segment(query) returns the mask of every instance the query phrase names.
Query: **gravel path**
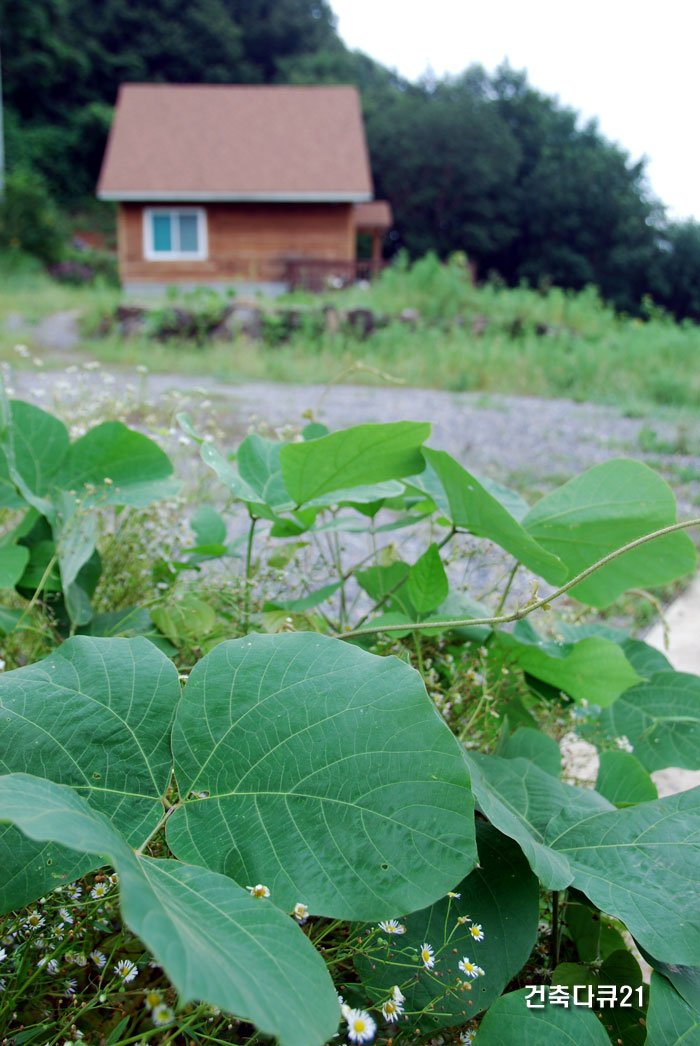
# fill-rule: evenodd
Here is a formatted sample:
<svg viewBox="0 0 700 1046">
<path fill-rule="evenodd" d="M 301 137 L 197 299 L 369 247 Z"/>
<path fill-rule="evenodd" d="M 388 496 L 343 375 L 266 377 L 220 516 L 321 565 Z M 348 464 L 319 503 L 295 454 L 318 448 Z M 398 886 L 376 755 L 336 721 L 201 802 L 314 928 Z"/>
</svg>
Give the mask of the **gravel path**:
<svg viewBox="0 0 700 1046">
<path fill-rule="evenodd" d="M 700 498 L 700 418 L 675 414 L 670 410 L 648 417 L 627 417 L 617 408 L 563 400 L 447 392 L 402 387 L 322 386 L 255 382 L 227 385 L 209 378 L 154 374 L 139 375 L 132 369 L 104 366 L 91 370 L 75 366 L 66 371 L 13 371 L 6 377 L 16 396 L 52 406 L 59 388 L 61 403 L 66 407 L 104 389 L 107 381 L 118 391 L 131 383 L 155 410 L 172 411 L 173 394 L 182 399 L 183 409 L 195 409 L 205 395 L 211 402 L 217 424 L 232 446 L 241 439 L 252 422 L 264 421 L 274 428 L 303 425 L 306 410 L 333 429 L 364 422 L 383 422 L 407 419 L 432 422 L 430 445 L 447 451 L 469 468 L 519 489 L 531 499 L 591 466 L 614 457 L 626 456 L 646 461 L 667 477 L 676 491 L 681 515 L 694 514 L 694 501 Z"/>
</svg>

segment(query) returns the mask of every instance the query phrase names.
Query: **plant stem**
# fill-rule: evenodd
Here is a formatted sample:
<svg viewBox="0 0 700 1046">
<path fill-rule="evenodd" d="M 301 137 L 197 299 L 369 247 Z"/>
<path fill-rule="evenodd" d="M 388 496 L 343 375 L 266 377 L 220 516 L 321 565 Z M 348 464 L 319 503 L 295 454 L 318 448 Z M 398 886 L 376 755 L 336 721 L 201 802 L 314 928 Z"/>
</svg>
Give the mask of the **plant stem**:
<svg viewBox="0 0 700 1046">
<path fill-rule="evenodd" d="M 249 519 L 251 520 L 248 535 L 246 552 L 245 573 L 245 585 L 243 611 L 244 622 L 244 631 L 247 633 L 249 622 L 250 590 L 250 585 L 252 573 L 252 554 L 255 528 L 258 518 L 251 514 Z"/>
<path fill-rule="evenodd" d="M 41 594 L 58 559 L 58 555 L 54 554 L 50 560 L 34 593 L 29 603 L 22 614 L 15 627 L 17 629 L 32 610 Z"/>
<path fill-rule="evenodd" d="M 174 811 L 181 806 L 181 801 L 179 801 L 166 810 L 156 826 L 153 830 L 140 846 L 135 851 L 137 856 L 143 853 L 145 848 L 165 824 Z"/>
<path fill-rule="evenodd" d="M 559 964 L 559 945 L 560 941 L 559 928 L 559 891 L 552 891 L 552 918 L 551 941 L 551 958 L 552 970 Z"/>
<path fill-rule="evenodd" d="M 548 609 L 551 602 L 567 592 L 595 572 L 625 553 L 659 537 L 681 530 L 700 525 L 700 516 L 662 528 L 632 541 L 602 558 L 581 572 L 572 579 L 549 595 L 526 605 L 509 614 L 480 618 L 452 619 L 448 621 L 430 621 L 430 627 L 447 629 L 464 626 L 505 624 L 523 619 L 535 611 L 542 608 Z M 422 627 L 423 623 L 417 621 L 397 624 L 384 624 L 377 627 L 358 628 L 335 637 L 345 640 L 361 635 L 383 632 L 403 631 Z"/>
<path fill-rule="evenodd" d="M 495 612 L 497 616 L 501 614 L 505 604 L 517 571 L 521 565 L 519 561 L 516 561 L 508 576 L 507 582 Z"/>
</svg>

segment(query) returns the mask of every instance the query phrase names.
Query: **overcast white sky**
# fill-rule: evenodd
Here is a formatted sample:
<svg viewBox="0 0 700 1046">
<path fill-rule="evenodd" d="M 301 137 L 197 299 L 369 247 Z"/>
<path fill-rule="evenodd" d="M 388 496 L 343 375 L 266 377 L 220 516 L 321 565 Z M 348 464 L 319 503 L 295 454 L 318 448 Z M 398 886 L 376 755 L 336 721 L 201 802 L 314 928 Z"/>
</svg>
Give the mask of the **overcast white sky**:
<svg viewBox="0 0 700 1046">
<path fill-rule="evenodd" d="M 506 56 L 515 69 L 526 69 L 532 85 L 582 113 L 583 118 L 598 117 L 601 133 L 627 150 L 633 160 L 648 157 L 647 173 L 653 191 L 667 206 L 672 217 L 700 217 L 700 3 L 696 0 L 593 0 L 574 4 L 566 0 L 328 0 L 338 19 L 338 32 L 348 46 L 363 51 L 413 81 L 430 68 L 438 76 L 458 73 L 474 62 L 492 72 Z"/>
</svg>

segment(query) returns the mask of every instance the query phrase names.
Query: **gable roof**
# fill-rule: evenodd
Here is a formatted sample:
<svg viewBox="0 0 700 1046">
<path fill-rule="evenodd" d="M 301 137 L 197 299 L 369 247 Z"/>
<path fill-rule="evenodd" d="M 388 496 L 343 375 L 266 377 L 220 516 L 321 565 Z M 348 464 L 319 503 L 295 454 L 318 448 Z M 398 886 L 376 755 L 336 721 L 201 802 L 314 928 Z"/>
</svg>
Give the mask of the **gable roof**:
<svg viewBox="0 0 700 1046">
<path fill-rule="evenodd" d="M 205 201 L 209 200 L 361 202 L 372 199 L 372 182 L 358 94 L 353 86 L 275 86 L 126 84 L 121 86 L 98 185 L 98 197 L 111 200 Z"/>
</svg>

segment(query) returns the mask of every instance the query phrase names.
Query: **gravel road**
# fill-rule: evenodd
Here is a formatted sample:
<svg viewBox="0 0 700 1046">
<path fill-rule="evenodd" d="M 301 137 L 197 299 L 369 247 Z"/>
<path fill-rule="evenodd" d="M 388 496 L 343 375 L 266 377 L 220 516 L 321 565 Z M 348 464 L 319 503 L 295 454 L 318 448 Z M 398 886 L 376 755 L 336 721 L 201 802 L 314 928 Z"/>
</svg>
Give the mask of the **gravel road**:
<svg viewBox="0 0 700 1046">
<path fill-rule="evenodd" d="M 181 401 L 180 409 L 194 409 L 206 397 L 217 426 L 233 446 L 244 436 L 252 420 L 266 422 L 274 428 L 304 425 L 303 413 L 310 410 L 332 429 L 365 422 L 383 422 L 407 419 L 432 422 L 431 446 L 446 450 L 468 468 L 519 489 L 529 500 L 593 465 L 622 455 L 645 461 L 666 476 L 676 491 L 681 515 L 694 514 L 694 501 L 700 498 L 700 417 L 666 410 L 647 416 L 628 417 L 618 408 L 559 399 L 501 396 L 400 387 L 322 386 L 256 382 L 228 385 L 212 379 L 160 374 L 137 375 L 133 369 L 104 366 L 86 371 L 84 366 L 71 366 L 70 371 L 6 369 L 7 381 L 16 396 L 54 408 L 59 397 L 64 412 L 111 387 L 117 393 L 131 384 L 157 413 L 172 414 L 174 397 Z"/>
</svg>

